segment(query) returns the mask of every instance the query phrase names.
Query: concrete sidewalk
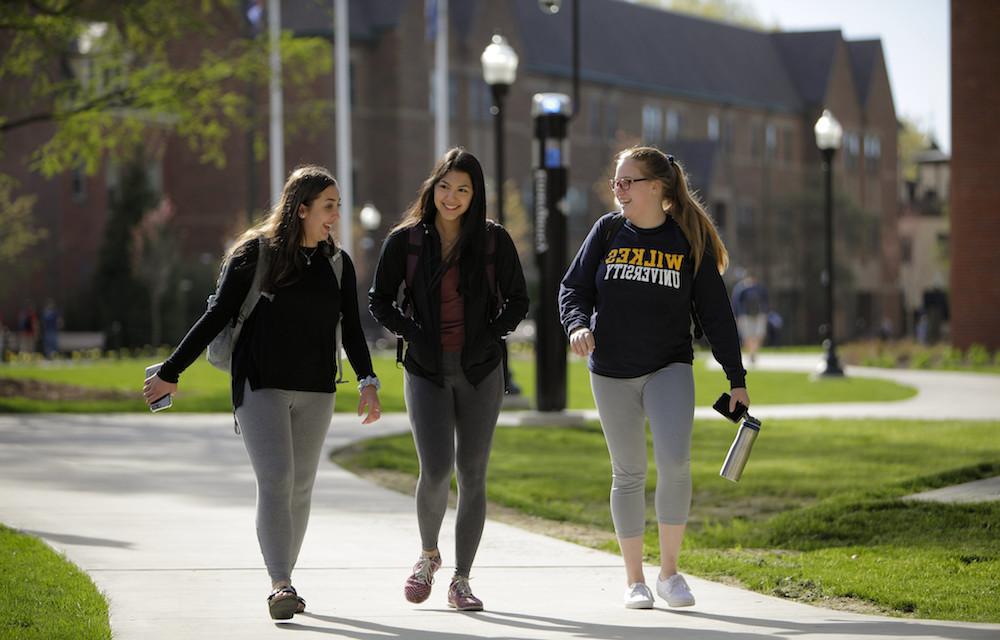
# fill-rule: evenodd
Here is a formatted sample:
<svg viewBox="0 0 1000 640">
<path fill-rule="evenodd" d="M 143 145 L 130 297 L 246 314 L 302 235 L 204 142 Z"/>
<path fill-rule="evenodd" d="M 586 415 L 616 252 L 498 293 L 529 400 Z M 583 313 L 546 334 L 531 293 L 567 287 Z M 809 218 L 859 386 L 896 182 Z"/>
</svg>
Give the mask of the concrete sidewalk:
<svg viewBox="0 0 1000 640">
<path fill-rule="evenodd" d="M 689 579 L 699 603 L 688 610 L 669 610 L 659 601 L 655 611 L 630 611 L 621 607 L 623 573 L 619 557 L 488 521 L 474 571 L 473 587 L 487 607 L 484 613 L 460 614 L 446 608 L 446 581 L 453 563 L 453 513 L 449 511 L 440 541 L 446 565 L 429 601 L 416 607 L 402 599 L 402 585 L 419 548 L 412 498 L 371 485 L 331 464 L 322 463 L 316 486 L 311 524 L 294 579 L 310 611 L 278 625 L 267 617 L 264 599 L 269 589 L 253 528 L 254 482 L 240 438 L 233 434 L 231 415 L 155 415 L 72 415 L 0 416 L 0 521 L 44 539 L 89 573 L 110 601 L 112 630 L 117 640 L 255 639 L 282 637 L 284 631 L 297 630 L 296 637 L 375 639 L 543 638 L 735 640 L 792 636 L 805 639 L 904 638 L 974 640 L 1000 638 L 1000 625 L 905 620 L 830 611 L 693 578 Z M 328 449 L 370 436 L 408 431 L 405 415 L 394 414 L 367 428 L 350 416 L 336 415 L 327 442 Z M 923 415 L 934 401 L 920 393 L 914 408 Z M 763 418 L 777 417 L 761 406 L 754 409 Z M 509 414 L 503 421 L 516 423 L 525 414 Z M 647 569 L 648 582 L 655 580 L 655 568 Z M 977 415 L 985 416 L 985 397 Z"/>
</svg>

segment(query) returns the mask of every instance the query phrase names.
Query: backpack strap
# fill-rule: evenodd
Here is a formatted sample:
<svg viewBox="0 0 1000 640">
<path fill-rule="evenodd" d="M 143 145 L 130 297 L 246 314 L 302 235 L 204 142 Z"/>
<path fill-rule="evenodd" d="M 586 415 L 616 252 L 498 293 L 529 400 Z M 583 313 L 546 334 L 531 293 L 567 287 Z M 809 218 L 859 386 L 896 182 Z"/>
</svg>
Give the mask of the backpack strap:
<svg viewBox="0 0 1000 640">
<path fill-rule="evenodd" d="M 485 269 L 487 281 L 491 296 L 499 302 L 498 289 L 496 281 L 496 229 L 494 224 L 487 227 L 487 247 Z"/>
<path fill-rule="evenodd" d="M 273 299 L 273 294 L 262 291 L 262 283 L 269 264 L 269 255 L 266 237 L 259 237 L 258 242 L 258 255 L 253 279 L 249 291 L 242 304 L 237 317 L 233 318 L 232 322 L 234 327 L 233 342 L 234 347 L 241 331 L 242 325 L 252 312 L 261 296 Z"/>
<path fill-rule="evenodd" d="M 604 256 L 606 256 L 611 243 L 625 223 L 625 216 L 619 212 L 614 214 L 610 222 L 607 224 L 603 234 L 603 242 L 602 247 Z"/>
<path fill-rule="evenodd" d="M 334 384 L 340 384 L 344 382 L 343 373 L 342 324 L 343 312 L 342 309 L 338 316 L 335 328 L 335 349 L 337 361 L 337 377 Z M 334 273 L 338 288 L 342 293 L 343 259 L 343 253 L 339 246 L 334 245 L 334 251 L 328 258 Z M 341 301 L 343 305 L 343 299 L 341 295 Z"/>
<path fill-rule="evenodd" d="M 410 292 L 419 263 L 424 241 L 425 229 L 423 223 L 417 223 L 409 228 L 407 232 L 407 248 L 405 278 L 401 288 L 399 307 L 405 316 L 410 312 Z M 403 350 L 404 346 L 402 337 L 397 337 L 396 360 L 397 364 L 401 364 L 403 360 Z"/>
</svg>

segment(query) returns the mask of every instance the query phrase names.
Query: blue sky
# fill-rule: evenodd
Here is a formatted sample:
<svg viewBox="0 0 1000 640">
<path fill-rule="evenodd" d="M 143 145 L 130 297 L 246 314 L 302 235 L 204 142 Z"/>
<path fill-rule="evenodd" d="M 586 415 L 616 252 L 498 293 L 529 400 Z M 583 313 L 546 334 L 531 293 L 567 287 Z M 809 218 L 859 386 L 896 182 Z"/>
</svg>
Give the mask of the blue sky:
<svg viewBox="0 0 1000 640">
<path fill-rule="evenodd" d="M 759 18 L 769 25 L 776 24 L 784 31 L 817 30 L 839 28 L 848 40 L 880 38 L 884 49 L 897 116 L 906 116 L 933 133 L 942 149 L 951 152 L 950 108 L 950 21 L 949 0 L 741 0 L 742 4 L 753 8 Z"/>
</svg>

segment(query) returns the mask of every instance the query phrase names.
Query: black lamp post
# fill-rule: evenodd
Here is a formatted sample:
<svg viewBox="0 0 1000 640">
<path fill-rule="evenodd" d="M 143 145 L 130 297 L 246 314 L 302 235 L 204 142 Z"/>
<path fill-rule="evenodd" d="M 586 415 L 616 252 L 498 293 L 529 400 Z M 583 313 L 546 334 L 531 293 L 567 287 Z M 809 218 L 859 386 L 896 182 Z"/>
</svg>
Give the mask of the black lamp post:
<svg viewBox="0 0 1000 640">
<path fill-rule="evenodd" d="M 579 0 L 572 0 L 571 23 L 572 27 L 571 36 L 572 80 L 573 91 L 571 112 L 570 116 L 571 120 L 580 109 L 579 82 L 580 58 L 580 4 Z M 556 14 L 561 10 L 562 0 L 538 0 L 540 9 L 543 13 Z"/>
<path fill-rule="evenodd" d="M 503 197 L 504 179 L 504 117 L 503 100 L 515 80 L 519 57 L 500 34 L 494 34 L 490 43 L 484 50 L 481 56 L 481 60 L 484 80 L 491 88 L 493 100 L 491 111 L 494 117 L 495 134 L 496 196 L 496 203 L 497 220 L 500 224 L 504 223 Z"/>
<path fill-rule="evenodd" d="M 502 225 L 505 221 L 504 208 L 505 157 L 504 152 L 504 117 L 503 100 L 515 80 L 519 57 L 500 34 L 494 34 L 490 42 L 481 55 L 481 61 L 484 80 L 491 88 L 493 100 L 491 111 L 494 117 L 495 135 L 496 206 L 497 221 Z M 504 342 L 503 357 L 503 364 L 505 384 L 505 392 L 509 395 L 520 395 L 521 390 L 514 380 L 508 365 L 508 355 L 506 342 Z"/>
<path fill-rule="evenodd" d="M 832 178 L 834 155 L 841 145 L 844 130 L 829 110 L 824 110 L 814 127 L 817 145 L 822 155 L 825 186 L 825 257 L 826 263 L 822 278 L 826 296 L 826 323 L 819 332 L 824 338 L 825 360 L 820 365 L 819 372 L 820 376 L 837 377 L 845 376 L 837 355 L 834 331 L 834 252 Z"/>
</svg>

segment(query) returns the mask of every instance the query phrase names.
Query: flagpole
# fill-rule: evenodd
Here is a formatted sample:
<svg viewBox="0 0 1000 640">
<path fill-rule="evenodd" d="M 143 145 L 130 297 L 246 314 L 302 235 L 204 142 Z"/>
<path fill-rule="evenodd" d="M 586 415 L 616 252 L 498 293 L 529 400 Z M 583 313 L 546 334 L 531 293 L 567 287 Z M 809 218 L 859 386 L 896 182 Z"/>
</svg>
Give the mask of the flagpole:
<svg viewBox="0 0 1000 640">
<path fill-rule="evenodd" d="M 280 200 L 284 179 L 284 163 L 282 76 L 280 49 L 280 35 L 281 25 L 280 0 L 268 0 L 268 20 L 270 49 L 269 53 L 270 73 L 269 99 L 270 103 L 269 116 L 270 196 L 271 206 L 275 205 Z"/>
<path fill-rule="evenodd" d="M 448 71 L 448 0 L 436 0 L 435 57 L 435 72 L 434 76 L 435 92 L 435 158 L 441 158 L 449 147 L 449 94 Z"/>
<path fill-rule="evenodd" d="M 342 249 L 351 254 L 353 247 L 353 180 L 351 118 L 348 0 L 335 0 L 335 25 L 336 125 L 337 155 L 336 168 L 341 200 L 341 214 L 338 240 Z"/>
</svg>

